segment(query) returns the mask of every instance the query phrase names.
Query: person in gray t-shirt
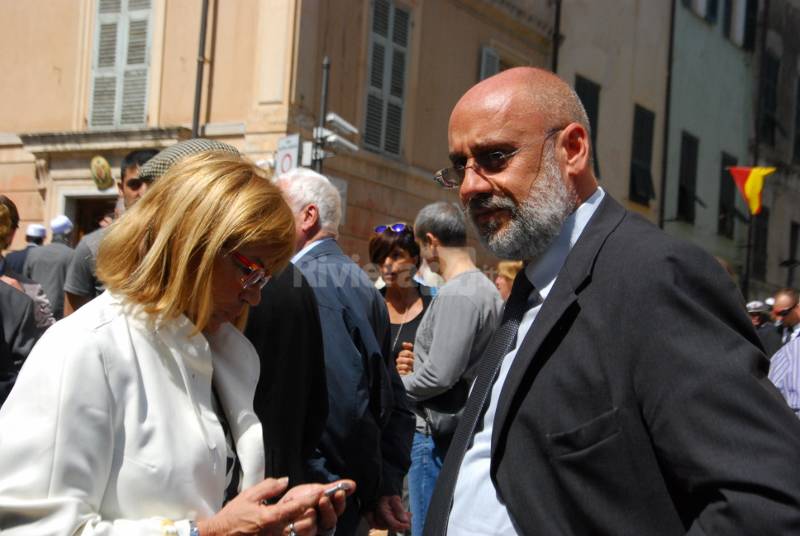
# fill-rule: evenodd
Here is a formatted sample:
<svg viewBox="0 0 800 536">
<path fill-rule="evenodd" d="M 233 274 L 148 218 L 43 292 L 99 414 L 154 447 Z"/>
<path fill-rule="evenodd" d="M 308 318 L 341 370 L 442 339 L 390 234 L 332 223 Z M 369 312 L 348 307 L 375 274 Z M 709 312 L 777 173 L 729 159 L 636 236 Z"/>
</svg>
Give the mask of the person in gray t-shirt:
<svg viewBox="0 0 800 536">
<path fill-rule="evenodd" d="M 64 284 L 67 271 L 72 259 L 74 251 L 70 246 L 68 236 L 73 228 L 72 222 L 64 215 L 57 215 L 50 223 L 52 234 L 51 243 L 34 249 L 27 256 L 23 271 L 24 275 L 32 279 L 41 285 L 50 302 L 54 319 L 58 320 L 63 317 Z"/>
<path fill-rule="evenodd" d="M 494 284 L 476 267 L 466 246 L 466 224 L 462 211 L 453 204 L 441 202 L 425 206 L 418 215 L 414 226 L 421 253 L 431 267 L 444 278 L 445 282 L 426 311 L 416 334 L 413 351 L 402 351 L 397 359 L 398 370 L 417 417 L 417 426 L 412 449 L 412 464 L 409 473 L 409 496 L 412 515 L 412 535 L 422 534 L 430 497 L 460 410 L 463 406 L 476 366 L 500 320 L 503 301 Z"/>
<path fill-rule="evenodd" d="M 67 316 L 104 291 L 102 283 L 97 279 L 95 266 L 98 248 L 105 233 L 105 228 L 100 228 L 84 236 L 76 247 L 72 262 L 68 270 L 64 286 L 64 316 Z M 117 183 L 119 195 L 126 210 L 135 204 L 147 190 L 153 179 L 149 177 L 139 177 L 139 168 L 159 152 L 151 149 L 132 151 L 126 155 L 122 161 L 120 179 Z"/>
</svg>

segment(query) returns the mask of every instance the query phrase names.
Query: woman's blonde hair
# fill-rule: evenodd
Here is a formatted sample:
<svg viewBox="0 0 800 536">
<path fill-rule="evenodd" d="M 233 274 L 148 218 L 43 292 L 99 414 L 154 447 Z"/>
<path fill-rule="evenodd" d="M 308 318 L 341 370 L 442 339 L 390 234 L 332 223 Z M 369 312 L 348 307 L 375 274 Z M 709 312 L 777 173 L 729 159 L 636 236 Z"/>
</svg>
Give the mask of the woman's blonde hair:
<svg viewBox="0 0 800 536">
<path fill-rule="evenodd" d="M 278 189 L 259 168 L 239 156 L 220 152 L 206 152 L 186 158 L 172 166 L 122 218 L 113 224 L 100 246 L 97 259 L 97 276 L 109 290 L 143 307 L 144 311 L 159 318 L 173 318 L 185 313 L 200 332 L 205 328 L 213 311 L 213 286 L 215 261 L 232 251 L 255 245 L 269 248 L 270 256 L 262 259 L 268 272 L 274 274 L 286 267 L 294 248 L 295 231 L 293 214 Z"/>
<path fill-rule="evenodd" d="M 504 277 L 513 282 L 517 274 L 523 267 L 523 261 L 514 261 L 504 260 L 499 262 L 498 261 L 497 269 L 498 275 Z"/>
</svg>

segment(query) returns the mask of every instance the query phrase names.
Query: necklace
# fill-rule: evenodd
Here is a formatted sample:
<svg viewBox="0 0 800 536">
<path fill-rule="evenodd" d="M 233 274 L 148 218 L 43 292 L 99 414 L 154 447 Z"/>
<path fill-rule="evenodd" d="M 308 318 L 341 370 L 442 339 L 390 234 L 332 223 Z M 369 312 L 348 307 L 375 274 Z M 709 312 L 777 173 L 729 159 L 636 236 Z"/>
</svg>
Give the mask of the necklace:
<svg viewBox="0 0 800 536">
<path fill-rule="evenodd" d="M 399 352 L 396 351 L 396 345 L 402 332 L 403 328 L 407 321 L 407 316 L 413 307 L 413 303 L 408 306 L 401 317 L 401 322 L 391 347 L 391 355 L 395 355 Z"/>
</svg>

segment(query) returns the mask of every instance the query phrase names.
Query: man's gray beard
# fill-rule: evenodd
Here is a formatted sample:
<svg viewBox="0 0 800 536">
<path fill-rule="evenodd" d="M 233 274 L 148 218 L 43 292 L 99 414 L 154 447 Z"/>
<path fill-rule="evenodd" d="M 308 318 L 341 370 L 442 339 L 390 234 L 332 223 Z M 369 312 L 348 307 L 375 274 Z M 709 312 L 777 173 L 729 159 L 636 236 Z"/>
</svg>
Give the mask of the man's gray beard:
<svg viewBox="0 0 800 536">
<path fill-rule="evenodd" d="M 534 180 L 526 199 L 518 206 L 509 198 L 497 195 L 474 197 L 467 206 L 467 211 L 470 215 L 481 241 L 493 254 L 502 259 L 519 260 L 533 260 L 542 255 L 559 234 L 564 222 L 577 206 L 577 198 L 574 188 L 568 186 L 566 182 L 561 176 L 555 157 L 554 147 L 550 145 L 544 153 L 540 174 Z M 482 225 L 478 224 L 472 212 L 473 205 L 476 208 L 504 209 L 511 214 L 503 227 L 501 221 L 490 220 Z"/>
</svg>

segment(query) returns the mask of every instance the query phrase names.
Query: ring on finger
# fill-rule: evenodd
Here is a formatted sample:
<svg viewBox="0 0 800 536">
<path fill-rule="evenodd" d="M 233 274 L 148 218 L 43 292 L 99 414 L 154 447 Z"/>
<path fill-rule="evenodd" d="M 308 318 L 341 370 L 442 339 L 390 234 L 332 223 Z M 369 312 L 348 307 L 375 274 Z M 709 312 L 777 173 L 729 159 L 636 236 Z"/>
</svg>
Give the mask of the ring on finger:
<svg viewBox="0 0 800 536">
<path fill-rule="evenodd" d="M 297 536 L 294 525 L 294 522 L 290 522 L 288 526 L 289 531 L 288 536 Z"/>
</svg>

